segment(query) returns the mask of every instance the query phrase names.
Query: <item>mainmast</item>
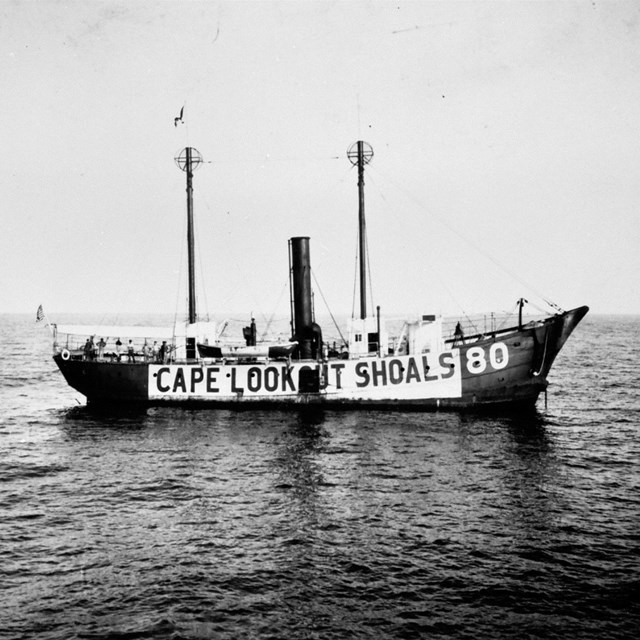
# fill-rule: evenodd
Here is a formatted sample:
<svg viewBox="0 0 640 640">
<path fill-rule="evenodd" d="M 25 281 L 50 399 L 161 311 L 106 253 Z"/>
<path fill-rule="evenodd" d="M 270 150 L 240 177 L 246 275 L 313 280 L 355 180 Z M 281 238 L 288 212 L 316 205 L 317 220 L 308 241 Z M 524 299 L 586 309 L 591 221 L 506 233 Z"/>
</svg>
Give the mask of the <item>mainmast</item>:
<svg viewBox="0 0 640 640">
<path fill-rule="evenodd" d="M 369 144 L 363 141 L 357 141 L 348 150 L 347 155 L 352 164 L 358 166 L 359 213 L 359 272 L 360 294 L 360 318 L 363 319 L 367 317 L 366 284 L 366 267 L 367 263 L 366 252 L 366 229 L 364 195 L 364 165 L 369 163 L 373 155 L 373 149 Z"/>
<path fill-rule="evenodd" d="M 193 172 L 203 161 L 201 154 L 195 148 L 186 147 L 176 156 L 175 160 L 179 168 L 186 173 L 187 213 L 187 238 L 188 260 L 188 324 L 193 324 L 197 321 L 195 283 L 195 253 L 193 207 L 193 189 L 192 184 Z M 195 358 L 196 354 L 195 338 L 190 336 L 187 340 L 187 358 Z"/>
</svg>

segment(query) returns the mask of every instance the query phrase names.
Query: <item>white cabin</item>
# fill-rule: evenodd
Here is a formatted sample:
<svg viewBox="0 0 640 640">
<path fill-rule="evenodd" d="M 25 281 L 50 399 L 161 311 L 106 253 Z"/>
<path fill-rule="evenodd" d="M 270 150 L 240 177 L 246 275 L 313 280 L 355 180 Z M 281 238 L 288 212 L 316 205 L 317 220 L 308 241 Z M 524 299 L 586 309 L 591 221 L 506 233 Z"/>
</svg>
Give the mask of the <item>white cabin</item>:
<svg viewBox="0 0 640 640">
<path fill-rule="evenodd" d="M 427 353 L 440 353 L 445 350 L 444 340 L 442 330 L 442 317 L 437 317 L 433 315 L 423 315 L 420 320 L 412 322 L 405 322 L 400 335 L 396 344 L 395 355 L 411 355 Z"/>
<path fill-rule="evenodd" d="M 349 354 L 351 358 L 359 358 L 367 356 L 377 355 L 384 356 L 388 354 L 388 334 L 384 322 L 377 317 L 370 316 L 363 319 L 357 318 L 352 318 L 349 323 L 348 328 L 348 344 Z"/>
</svg>

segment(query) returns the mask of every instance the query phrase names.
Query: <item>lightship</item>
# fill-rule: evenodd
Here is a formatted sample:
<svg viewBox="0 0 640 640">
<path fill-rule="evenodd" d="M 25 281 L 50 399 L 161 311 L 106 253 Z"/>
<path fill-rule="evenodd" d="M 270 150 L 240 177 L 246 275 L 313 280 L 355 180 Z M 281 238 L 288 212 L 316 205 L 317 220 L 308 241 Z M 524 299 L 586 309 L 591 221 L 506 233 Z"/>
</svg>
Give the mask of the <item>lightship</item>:
<svg viewBox="0 0 640 640">
<path fill-rule="evenodd" d="M 312 300 L 310 238 L 293 236 L 288 242 L 291 307 L 291 333 L 288 342 L 259 343 L 253 321 L 243 331 L 243 344 L 225 344 L 220 326 L 199 322 L 196 309 L 193 207 L 193 173 L 203 159 L 195 148 L 186 147 L 175 159 L 187 177 L 188 316 L 185 323 L 168 327 L 105 327 L 53 325 L 54 360 L 69 385 L 85 396 L 88 403 L 111 406 L 132 404 L 155 405 L 200 405 L 210 407 L 298 407 L 306 405 L 349 409 L 372 408 L 401 408 L 417 410 L 533 407 L 547 387 L 549 371 L 562 346 L 589 309 L 585 305 L 568 311 L 559 310 L 546 318 L 525 322 L 522 316 L 524 299 L 520 299 L 518 319 L 508 328 L 471 333 L 459 330 L 447 334 L 441 317 L 429 314 L 407 320 L 397 335 L 391 336 L 378 306 L 374 314 L 367 313 L 367 290 L 364 189 L 364 170 L 374 154 L 369 144 L 358 140 L 346 154 L 358 171 L 359 213 L 359 316 L 350 320 L 346 342 L 338 349 L 323 341 L 323 330 L 315 320 Z"/>
</svg>

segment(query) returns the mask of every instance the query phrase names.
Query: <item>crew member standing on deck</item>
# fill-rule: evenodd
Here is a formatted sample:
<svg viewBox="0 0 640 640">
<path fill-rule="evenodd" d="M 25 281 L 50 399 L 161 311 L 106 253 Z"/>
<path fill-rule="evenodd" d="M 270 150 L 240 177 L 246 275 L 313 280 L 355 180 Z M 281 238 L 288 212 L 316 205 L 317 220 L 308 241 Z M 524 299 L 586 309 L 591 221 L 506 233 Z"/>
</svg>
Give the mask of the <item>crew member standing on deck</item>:
<svg viewBox="0 0 640 640">
<path fill-rule="evenodd" d="M 132 340 L 129 340 L 128 349 L 127 347 L 128 358 L 128 362 L 132 362 L 135 363 L 135 353 L 134 346 Z"/>
<path fill-rule="evenodd" d="M 463 343 L 464 339 L 464 333 L 461 326 L 460 322 L 457 322 L 454 332 L 454 339 L 453 346 L 456 346 L 457 343 Z"/>
</svg>

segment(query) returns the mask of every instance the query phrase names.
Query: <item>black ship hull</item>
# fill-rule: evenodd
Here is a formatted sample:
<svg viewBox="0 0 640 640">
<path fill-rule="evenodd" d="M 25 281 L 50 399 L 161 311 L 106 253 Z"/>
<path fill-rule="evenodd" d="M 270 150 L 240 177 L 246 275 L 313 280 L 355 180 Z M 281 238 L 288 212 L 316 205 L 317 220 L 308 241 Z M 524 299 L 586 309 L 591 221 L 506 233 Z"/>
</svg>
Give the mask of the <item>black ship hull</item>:
<svg viewBox="0 0 640 640">
<path fill-rule="evenodd" d="M 420 410 L 534 406 L 540 393 L 548 387 L 547 376 L 557 355 L 573 330 L 588 311 L 588 307 L 581 307 L 548 318 L 543 322 L 507 329 L 487 335 L 470 336 L 457 343 L 449 340 L 441 354 L 390 355 L 366 357 L 353 362 L 339 359 L 293 361 L 289 359 L 242 362 L 195 360 L 163 364 L 159 363 L 86 360 L 58 352 L 54 359 L 69 385 L 85 396 L 89 404 L 193 405 L 211 407 L 297 407 L 309 405 L 337 408 L 401 408 Z"/>
</svg>

